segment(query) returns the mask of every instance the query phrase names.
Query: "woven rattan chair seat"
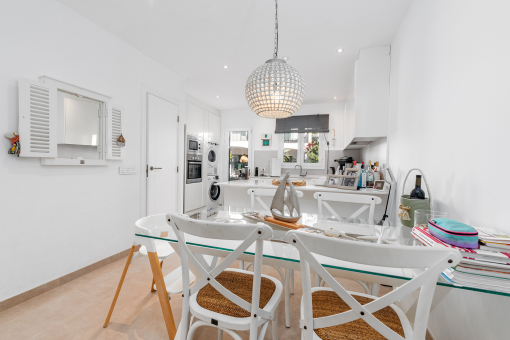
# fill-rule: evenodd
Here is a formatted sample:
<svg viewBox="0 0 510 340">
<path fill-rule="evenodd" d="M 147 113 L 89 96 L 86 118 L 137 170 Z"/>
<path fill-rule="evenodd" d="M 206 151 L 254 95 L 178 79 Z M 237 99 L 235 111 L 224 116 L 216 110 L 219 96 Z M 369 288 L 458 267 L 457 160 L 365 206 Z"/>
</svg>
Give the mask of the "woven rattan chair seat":
<svg viewBox="0 0 510 340">
<path fill-rule="evenodd" d="M 229 316 L 241 318 L 250 317 L 250 312 L 237 305 L 218 292 L 215 288 L 208 284 L 198 292 L 197 299 L 197 303 L 203 308 L 218 313 Z M 232 271 L 224 271 L 217 276 L 216 280 L 227 289 L 244 300 L 251 303 L 252 299 L 253 281 L 253 275 Z M 275 283 L 267 278 L 261 277 L 261 286 L 259 307 L 264 308 L 271 298 L 276 288 Z"/>
<path fill-rule="evenodd" d="M 369 339 L 373 340 L 386 339 L 362 319 L 359 319 L 351 322 L 326 328 L 314 329 L 315 333 L 322 339 L 327 340 L 362 340 Z M 326 290 L 320 290 L 312 293 L 313 318 L 318 318 L 336 314 L 351 310 L 351 309 L 334 291 Z M 392 308 L 388 306 L 372 314 L 392 330 L 404 337 L 404 332 L 399 318 L 397 314 Z M 352 295 L 360 304 L 364 305 L 374 300 L 363 296 Z"/>
</svg>

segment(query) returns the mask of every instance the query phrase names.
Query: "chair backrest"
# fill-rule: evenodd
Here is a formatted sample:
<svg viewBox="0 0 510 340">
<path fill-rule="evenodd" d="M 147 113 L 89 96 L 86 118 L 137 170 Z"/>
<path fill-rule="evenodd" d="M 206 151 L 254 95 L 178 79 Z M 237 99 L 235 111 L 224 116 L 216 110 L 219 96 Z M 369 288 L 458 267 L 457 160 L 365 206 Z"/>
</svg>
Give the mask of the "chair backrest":
<svg viewBox="0 0 510 340">
<path fill-rule="evenodd" d="M 274 197 L 275 194 L 277 189 L 262 189 L 250 188 L 247 192 L 251 197 L 251 209 L 255 211 L 255 201 L 258 201 L 259 203 L 265 211 L 270 211 L 270 209 L 260 197 Z M 297 197 L 299 198 L 303 197 L 303 192 L 298 190 L 296 190 Z M 288 191 L 286 189 L 285 194 L 287 197 Z"/>
<path fill-rule="evenodd" d="M 457 265 L 461 259 L 461 255 L 459 251 L 449 248 L 436 248 L 387 245 L 352 241 L 326 237 L 297 231 L 289 231 L 286 235 L 287 241 L 299 250 L 303 289 L 303 304 L 304 316 L 300 323 L 305 333 L 305 340 L 312 339 L 313 329 L 333 326 L 353 321 L 360 318 L 389 340 L 404 339 L 372 315 L 376 312 L 392 304 L 421 287 L 412 339 L 425 339 L 425 336 L 432 299 L 439 274 L 448 267 Z M 311 253 L 317 254 L 344 261 L 367 265 L 398 268 L 415 268 L 422 269 L 421 273 L 391 292 L 363 306 L 349 294 L 324 268 Z M 313 318 L 310 271 L 310 266 L 334 291 L 352 310 L 322 318 Z"/>
<path fill-rule="evenodd" d="M 202 277 L 188 290 L 184 290 L 183 297 L 182 320 L 180 326 L 182 330 L 182 339 L 186 339 L 188 329 L 189 297 L 196 293 L 209 283 L 221 294 L 235 304 L 251 313 L 250 340 L 257 339 L 257 317 L 272 320 L 273 314 L 259 308 L 262 264 L 263 240 L 270 238 L 272 234 L 272 230 L 269 226 L 261 224 L 236 224 L 222 223 L 191 219 L 188 216 L 170 213 L 167 217 L 168 223 L 177 237 L 180 252 L 183 282 L 183 287 L 189 287 L 189 262 Z M 250 247 L 255 242 L 255 247 L 253 291 L 251 304 L 231 292 L 218 282 L 215 278 L 222 272 Z M 186 241 L 187 234 L 205 238 L 242 241 L 239 246 L 235 249 L 219 264 L 215 267 L 209 266 L 201 254 L 191 251 Z"/>
<path fill-rule="evenodd" d="M 335 217 L 340 220 L 341 219 L 334 209 L 326 201 L 349 203 L 359 204 L 363 205 L 356 211 L 352 215 L 348 217 L 352 219 L 359 217 L 358 216 L 366 210 L 369 209 L 368 223 L 373 225 L 374 221 L 373 221 L 375 210 L 375 205 L 383 203 L 380 197 L 361 194 L 346 194 L 342 193 L 320 192 L 314 193 L 314 198 L 318 200 L 318 213 L 323 215 L 323 206 Z"/>
<path fill-rule="evenodd" d="M 135 234 L 139 234 L 151 236 L 162 237 L 167 237 L 172 231 L 171 227 L 168 225 L 167 220 L 166 214 L 158 214 L 145 217 L 140 219 L 135 222 Z M 155 245 L 159 242 L 168 242 L 166 241 L 161 241 L 150 238 L 144 238 L 143 243 L 147 248 L 149 252 L 156 252 L 156 247 Z"/>
</svg>

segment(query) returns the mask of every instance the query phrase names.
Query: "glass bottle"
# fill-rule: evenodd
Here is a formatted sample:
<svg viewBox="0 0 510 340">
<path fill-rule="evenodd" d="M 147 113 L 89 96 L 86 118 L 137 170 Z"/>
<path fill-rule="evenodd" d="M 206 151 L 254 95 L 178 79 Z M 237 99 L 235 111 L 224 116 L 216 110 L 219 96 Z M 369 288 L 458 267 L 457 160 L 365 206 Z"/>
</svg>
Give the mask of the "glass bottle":
<svg viewBox="0 0 510 340">
<path fill-rule="evenodd" d="M 421 175 L 416 175 L 416 179 L 415 188 L 411 191 L 410 196 L 411 199 L 425 199 L 425 194 L 423 190 L 421 188 Z"/>
<path fill-rule="evenodd" d="M 367 173 L 367 180 L 366 187 L 369 188 L 373 188 L 374 184 L 374 173 L 372 165 L 369 165 Z"/>
<path fill-rule="evenodd" d="M 364 188 L 366 188 L 366 172 L 364 168 L 364 162 L 361 162 L 361 170 L 359 183 L 359 187 L 363 189 Z"/>
<path fill-rule="evenodd" d="M 377 162 L 375 163 L 374 176 L 374 184 L 375 186 L 375 181 L 381 180 L 381 178 L 379 168 L 379 162 Z"/>
</svg>

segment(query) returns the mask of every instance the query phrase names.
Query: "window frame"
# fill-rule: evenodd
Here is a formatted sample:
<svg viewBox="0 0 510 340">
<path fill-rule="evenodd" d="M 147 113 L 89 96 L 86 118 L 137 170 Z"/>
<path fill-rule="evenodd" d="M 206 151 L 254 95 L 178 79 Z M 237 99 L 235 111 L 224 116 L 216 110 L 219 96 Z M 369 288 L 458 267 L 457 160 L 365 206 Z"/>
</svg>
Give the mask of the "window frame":
<svg viewBox="0 0 510 340">
<path fill-rule="evenodd" d="M 304 143 L 303 139 L 305 133 L 298 133 L 298 145 L 297 162 L 293 163 L 286 163 L 283 161 L 284 157 L 284 134 L 278 134 L 278 156 L 281 161 L 281 168 L 295 168 L 296 164 L 302 167 L 302 169 L 324 169 L 325 165 L 324 159 L 325 157 L 325 146 L 326 144 L 325 133 L 319 131 L 319 163 L 304 163 Z"/>
</svg>

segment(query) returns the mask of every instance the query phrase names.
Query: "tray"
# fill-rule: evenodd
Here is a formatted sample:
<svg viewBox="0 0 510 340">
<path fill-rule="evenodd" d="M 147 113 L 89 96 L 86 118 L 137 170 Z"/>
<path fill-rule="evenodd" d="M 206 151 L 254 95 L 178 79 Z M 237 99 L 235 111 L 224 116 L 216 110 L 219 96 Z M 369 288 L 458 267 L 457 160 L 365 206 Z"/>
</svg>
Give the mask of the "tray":
<svg viewBox="0 0 510 340">
<path fill-rule="evenodd" d="M 262 220 L 259 218 L 254 217 L 253 214 L 261 214 L 257 212 L 248 212 L 246 213 L 242 213 L 243 218 L 256 223 L 261 222 L 266 224 L 270 226 L 275 229 L 280 230 L 287 231 L 292 230 L 292 229 L 266 220 Z M 303 228 L 307 228 L 310 230 L 322 231 L 324 230 L 310 226 L 302 224 L 298 224 Z M 268 216 L 270 215 L 265 215 Z M 284 223 L 286 222 L 281 222 Z"/>
<path fill-rule="evenodd" d="M 293 186 L 297 187 L 300 186 L 306 186 L 306 180 L 301 180 L 299 181 L 292 181 Z M 278 186 L 282 182 L 279 180 L 273 179 L 272 181 L 272 185 Z M 286 182 L 286 186 L 289 186 L 288 182 L 287 184 Z"/>
</svg>

